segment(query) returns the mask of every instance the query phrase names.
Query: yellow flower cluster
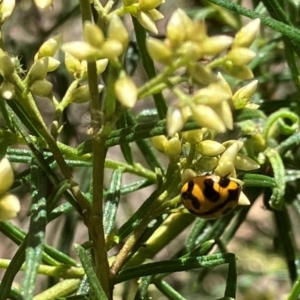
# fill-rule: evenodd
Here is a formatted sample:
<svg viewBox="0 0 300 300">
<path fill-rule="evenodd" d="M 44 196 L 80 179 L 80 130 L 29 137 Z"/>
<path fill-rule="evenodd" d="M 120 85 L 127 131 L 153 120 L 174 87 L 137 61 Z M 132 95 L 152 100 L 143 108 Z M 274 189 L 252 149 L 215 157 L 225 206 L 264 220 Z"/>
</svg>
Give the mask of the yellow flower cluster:
<svg viewBox="0 0 300 300">
<path fill-rule="evenodd" d="M 230 140 L 220 143 L 209 138 L 211 134 L 209 130 L 205 128 L 197 130 L 193 130 L 182 133 L 182 138 L 180 139 L 178 135 L 168 139 L 164 136 L 158 136 L 151 138 L 152 144 L 156 149 L 172 158 L 177 158 L 186 150 L 190 151 L 192 146 L 196 151 L 193 158 L 189 165 L 186 165 L 187 161 L 186 158 L 181 159 L 182 169 L 191 168 L 200 173 L 214 172 L 214 174 L 224 177 L 228 176 L 236 178 L 236 169 L 247 171 L 259 168 L 258 164 L 247 156 L 239 152 L 243 146 L 243 142 L 236 140 Z"/>
<path fill-rule="evenodd" d="M 192 95 L 185 94 L 176 87 L 170 88 L 178 99 L 178 103 L 170 108 L 167 115 L 167 127 L 168 135 L 171 136 L 180 131 L 189 118 L 194 119 L 201 127 L 205 127 L 220 132 L 233 129 L 233 120 L 231 110 L 232 105 L 237 109 L 245 107 L 255 90 L 257 81 L 254 81 L 233 95 L 229 85 L 220 72 L 217 76 L 213 73 L 213 68 L 222 67 L 226 72 L 235 77 L 241 79 L 250 79 L 254 77 L 247 65 L 256 55 L 249 47 L 254 40 L 259 30 L 260 22 L 258 19 L 251 22 L 244 27 L 237 33 L 235 38 L 223 35 L 208 37 L 204 22 L 194 22 L 180 9 L 173 14 L 168 23 L 166 33 L 166 39 L 163 41 L 149 37 L 146 43 L 147 49 L 152 59 L 164 65 L 168 68 L 173 71 L 181 67 L 185 68 L 186 74 L 196 83 L 201 87 Z"/>
<path fill-rule="evenodd" d="M 157 7 L 165 2 L 165 0 L 123 0 L 124 8 L 124 12 L 129 12 L 134 16 L 135 16 L 141 25 L 147 30 L 155 34 L 159 33 L 158 32 L 155 22 L 156 21 L 162 19 L 164 16 L 155 8 Z"/>
<path fill-rule="evenodd" d="M 14 181 L 14 176 L 12 168 L 8 159 L 7 158 L 3 158 L 0 162 L 0 221 L 6 221 L 11 219 L 15 217 L 20 210 L 20 203 L 17 197 L 11 193 L 7 192 L 12 185 Z"/>
</svg>

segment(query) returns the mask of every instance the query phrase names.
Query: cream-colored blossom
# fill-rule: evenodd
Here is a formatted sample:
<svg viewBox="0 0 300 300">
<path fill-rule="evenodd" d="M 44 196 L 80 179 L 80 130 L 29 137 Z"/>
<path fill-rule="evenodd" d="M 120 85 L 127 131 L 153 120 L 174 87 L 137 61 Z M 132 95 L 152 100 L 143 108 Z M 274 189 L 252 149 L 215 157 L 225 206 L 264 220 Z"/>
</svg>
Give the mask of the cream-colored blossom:
<svg viewBox="0 0 300 300">
<path fill-rule="evenodd" d="M 159 151 L 165 153 L 165 148 L 167 144 L 168 140 L 165 135 L 161 135 L 159 136 L 155 136 L 151 138 L 151 142 L 154 147 L 155 148 Z"/>
<path fill-rule="evenodd" d="M 233 96 L 232 95 L 232 100 L 235 107 L 235 109 L 241 109 L 245 107 L 248 103 L 251 98 L 255 92 L 257 87 L 258 81 L 259 80 L 253 80 L 248 84 L 244 86 L 235 92 Z"/>
<path fill-rule="evenodd" d="M 128 45 L 129 41 L 129 35 L 127 30 L 124 24 L 120 18 L 116 15 L 114 15 L 109 23 L 108 28 L 107 34 L 109 39 L 117 40 L 118 41 L 122 44 L 123 48 L 124 52 L 125 51 Z"/>
<path fill-rule="evenodd" d="M 149 13 L 142 11 L 138 11 L 137 16 L 137 18 L 140 24 L 147 30 L 155 34 L 158 34 L 158 31 L 155 23 L 153 18 Z"/>
<path fill-rule="evenodd" d="M 225 132 L 226 130 L 225 126 L 221 119 L 220 118 L 212 108 L 208 106 L 200 104 L 196 105 L 191 106 L 192 116 L 193 118 L 200 126 L 215 130 L 219 132 Z"/>
<path fill-rule="evenodd" d="M 104 41 L 104 35 L 101 29 L 95 24 L 89 21 L 85 21 L 83 25 L 83 34 L 84 40 L 92 46 L 98 48 L 100 48 Z"/>
<path fill-rule="evenodd" d="M 118 99 L 122 105 L 128 108 L 132 108 L 135 104 L 137 100 L 137 88 L 131 77 L 127 76 L 125 76 L 120 78 L 115 82 L 115 86 L 114 87 L 116 95 Z"/>
<path fill-rule="evenodd" d="M 239 30 L 235 36 L 233 44 L 233 47 L 248 47 L 252 44 L 256 37 L 259 31 L 260 27 L 260 19 L 257 19 L 253 20 Z"/>
<path fill-rule="evenodd" d="M 61 44 L 62 39 L 62 35 L 61 34 L 55 35 L 57 36 L 52 37 L 44 42 L 39 49 L 37 54 L 37 58 L 40 58 L 48 56 L 54 56 Z"/>
<path fill-rule="evenodd" d="M 174 159 L 178 157 L 180 155 L 181 151 L 181 143 L 178 137 L 179 136 L 175 136 L 175 137 L 170 138 L 167 142 L 165 146 L 165 152 L 170 158 Z"/>
<path fill-rule="evenodd" d="M 146 44 L 147 50 L 151 58 L 156 61 L 166 65 L 170 64 L 172 61 L 172 52 L 170 48 L 163 42 L 159 40 L 154 38 L 148 37 L 146 41 Z"/>
<path fill-rule="evenodd" d="M 223 51 L 227 49 L 231 46 L 233 42 L 233 38 L 228 36 L 222 35 L 219 36 L 209 37 L 204 40 L 201 44 L 202 48 L 202 54 L 205 55 L 216 55 Z"/>
<path fill-rule="evenodd" d="M 180 132 L 184 125 L 187 120 L 184 116 L 182 112 L 182 109 L 178 107 L 170 107 L 168 110 L 166 118 L 166 125 L 168 136 L 172 137 L 175 133 Z"/>
<path fill-rule="evenodd" d="M 226 150 L 226 149 L 221 143 L 211 140 L 206 140 L 199 142 L 196 146 L 196 150 L 199 152 L 203 155 L 208 156 L 216 156 L 220 154 Z"/>
<path fill-rule="evenodd" d="M 98 59 L 103 57 L 103 55 L 101 51 L 97 48 L 86 42 L 82 41 L 72 41 L 74 42 L 69 42 L 62 45 L 61 49 L 65 52 L 70 54 L 74 57 L 81 61 L 81 60 L 94 61 Z"/>
</svg>

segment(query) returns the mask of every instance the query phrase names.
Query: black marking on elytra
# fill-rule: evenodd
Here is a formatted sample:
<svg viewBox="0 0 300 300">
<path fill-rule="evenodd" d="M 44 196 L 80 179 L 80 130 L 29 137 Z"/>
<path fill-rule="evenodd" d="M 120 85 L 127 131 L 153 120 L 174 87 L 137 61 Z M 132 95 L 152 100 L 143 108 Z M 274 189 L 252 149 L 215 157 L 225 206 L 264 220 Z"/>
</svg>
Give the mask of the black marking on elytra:
<svg viewBox="0 0 300 300">
<path fill-rule="evenodd" d="M 220 187 L 225 188 L 227 188 L 228 187 L 230 183 L 230 179 L 229 179 L 226 177 L 221 177 L 218 183 L 219 183 Z"/>
<path fill-rule="evenodd" d="M 197 210 L 201 209 L 200 208 L 200 204 L 197 198 L 193 194 L 194 183 L 192 180 L 188 182 L 188 186 L 187 191 L 183 192 L 182 195 L 183 199 L 186 200 L 190 200 L 192 202 L 192 206 Z"/>
<path fill-rule="evenodd" d="M 240 193 L 241 191 L 241 187 L 240 187 L 236 189 L 229 189 L 228 192 L 228 196 L 226 200 L 226 202 L 234 201 L 239 198 Z"/>
<path fill-rule="evenodd" d="M 229 202 L 233 202 L 237 201 L 238 198 L 241 191 L 240 187 L 239 189 L 229 189 L 228 191 L 228 195 L 227 199 L 218 205 L 214 206 L 211 210 L 207 211 L 202 214 L 203 216 L 208 215 L 210 215 L 222 210 Z M 226 207 L 225 211 L 228 209 Z M 231 206 L 231 210 L 233 209 Z M 224 213 L 224 212 L 222 213 L 223 215 Z"/>
<path fill-rule="evenodd" d="M 215 190 L 214 187 L 214 181 L 210 179 L 205 179 L 204 182 L 204 187 L 205 185 L 203 192 L 204 195 L 207 199 L 208 200 L 214 203 L 218 201 L 220 197 L 220 193 Z"/>
</svg>

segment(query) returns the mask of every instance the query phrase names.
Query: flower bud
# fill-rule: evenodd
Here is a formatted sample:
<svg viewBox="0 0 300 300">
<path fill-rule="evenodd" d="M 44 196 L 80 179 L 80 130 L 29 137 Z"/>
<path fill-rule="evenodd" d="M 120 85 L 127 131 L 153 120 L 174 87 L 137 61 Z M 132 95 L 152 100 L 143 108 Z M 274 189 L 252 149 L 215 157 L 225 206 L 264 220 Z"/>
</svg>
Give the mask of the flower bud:
<svg viewBox="0 0 300 300">
<path fill-rule="evenodd" d="M 89 21 L 85 21 L 83 25 L 83 32 L 84 40 L 92 46 L 96 48 L 100 48 L 104 41 L 104 35 L 101 29 L 96 25 Z"/>
<path fill-rule="evenodd" d="M 256 169 L 260 168 L 260 165 L 258 164 L 253 160 L 247 156 L 243 154 L 239 153 L 238 153 L 234 164 L 236 168 L 237 169 L 247 171 Z"/>
<path fill-rule="evenodd" d="M 90 101 L 90 94 L 88 85 L 84 85 L 72 90 L 70 97 L 70 103 L 84 103 Z M 103 87 L 103 85 L 98 85 L 98 93 L 100 93 L 102 91 Z"/>
<path fill-rule="evenodd" d="M 252 61 L 256 56 L 256 54 L 253 50 L 246 48 L 239 47 L 235 47 L 230 50 L 227 55 L 227 59 L 231 61 L 233 65 L 237 66 L 241 66 L 246 65 Z"/>
<path fill-rule="evenodd" d="M 188 26 L 193 26 L 192 20 L 187 16 L 183 10 L 179 9 L 177 9 L 172 15 L 167 25 L 166 34 L 167 37 L 171 42 L 173 46 L 177 46 L 184 42 L 186 40 L 187 36 L 187 29 L 186 25 L 188 24 Z M 188 18 L 189 20 L 191 22 L 188 22 Z"/>
<path fill-rule="evenodd" d="M 255 92 L 257 87 L 258 81 L 259 80 L 255 80 L 236 91 L 234 95 L 232 96 L 232 100 L 235 107 L 235 109 L 241 109 L 245 107 Z"/>
<path fill-rule="evenodd" d="M 96 63 L 97 75 L 100 75 L 106 68 L 108 63 L 108 59 L 106 58 L 104 59 L 100 59 L 96 61 Z M 80 62 L 81 67 L 80 68 L 77 73 L 80 74 L 80 79 L 84 80 L 85 79 L 88 77 L 87 63 L 88 62 L 84 60 Z"/>
<path fill-rule="evenodd" d="M 184 140 L 192 144 L 196 144 L 202 141 L 205 134 L 207 130 L 204 128 L 202 129 L 190 130 L 182 133 L 182 136 Z"/>
<path fill-rule="evenodd" d="M 198 162 L 197 160 L 196 167 L 198 171 L 198 168 L 200 172 L 203 173 L 211 172 L 216 168 L 218 163 L 218 159 L 217 157 L 203 156 L 202 156 Z"/>
<path fill-rule="evenodd" d="M 99 59 L 101 60 L 97 60 L 96 63 L 97 75 L 99 75 L 103 73 L 106 68 L 108 63 L 108 59 Z"/>
<path fill-rule="evenodd" d="M 192 178 L 197 176 L 196 172 L 194 170 L 190 169 L 185 169 L 182 174 L 182 183 L 184 183 L 188 181 Z"/>
<path fill-rule="evenodd" d="M 215 82 L 217 79 L 209 67 L 205 66 L 201 63 L 197 62 L 193 62 L 188 65 L 188 72 L 193 78 L 194 79 L 200 83 L 205 84 L 209 84 Z"/>
<path fill-rule="evenodd" d="M 177 52 L 179 54 L 190 59 L 191 60 L 196 61 L 202 57 L 202 48 L 200 44 L 196 42 L 192 41 L 185 41 L 179 48 Z"/>
<path fill-rule="evenodd" d="M 65 65 L 68 72 L 74 77 L 78 77 L 81 72 L 81 64 L 79 60 L 70 54 L 66 52 L 65 55 Z"/>
<path fill-rule="evenodd" d="M 122 44 L 123 48 L 124 52 L 125 51 L 128 45 L 129 41 L 129 37 L 128 32 L 121 19 L 116 15 L 114 15 L 111 20 L 108 26 L 108 32 L 107 30 L 108 38 L 111 39 L 116 40 L 120 42 Z"/>
<path fill-rule="evenodd" d="M 63 35 L 59 34 L 49 39 L 42 44 L 38 51 L 38 58 L 47 57 L 45 56 L 50 56 L 50 57 L 54 56 L 61 44 L 62 36 Z"/>
<path fill-rule="evenodd" d="M 244 144 L 242 141 L 236 140 L 228 140 L 222 143 L 226 148 L 228 148 L 234 144 L 236 144 L 238 146 L 238 150 L 239 152 L 242 148 Z"/>
<path fill-rule="evenodd" d="M 240 196 L 238 201 L 238 205 L 250 205 L 251 203 L 247 196 L 242 192 L 241 191 Z"/>
<path fill-rule="evenodd" d="M 33 82 L 37 80 L 42 80 L 46 77 L 48 69 L 48 57 L 44 57 L 36 61 L 30 69 L 28 75 L 30 82 Z"/>
<path fill-rule="evenodd" d="M 202 43 L 207 37 L 205 22 L 202 20 L 201 20 L 196 23 L 193 23 L 192 26 L 188 24 L 187 25 L 187 39 L 193 41 L 200 43 Z"/>
<path fill-rule="evenodd" d="M 1 94 L 1 97 L 5 99 L 6 100 L 10 100 L 14 97 L 15 93 L 15 87 L 11 82 L 5 81 L 4 81 L 1 86 L 0 90 Z"/>
<path fill-rule="evenodd" d="M 39 9 L 44 10 L 49 8 L 53 6 L 53 0 L 34 0 L 34 1 L 36 5 Z"/>
<path fill-rule="evenodd" d="M 200 104 L 196 105 L 193 105 L 191 108 L 192 112 L 192 116 L 193 118 L 200 126 L 215 130 L 221 132 L 225 132 L 226 130 L 224 123 L 222 121 L 212 108 L 208 106 Z"/>
<path fill-rule="evenodd" d="M 152 59 L 165 65 L 171 64 L 172 60 L 172 53 L 165 43 L 157 39 L 149 37 L 146 41 L 146 47 L 149 54 Z"/>
<path fill-rule="evenodd" d="M 175 133 L 180 132 L 184 125 L 187 120 L 182 113 L 181 109 L 177 107 L 170 107 L 168 110 L 166 118 L 166 125 L 168 136 L 172 137 Z"/>
<path fill-rule="evenodd" d="M 137 19 L 142 26 L 147 30 L 155 34 L 158 34 L 158 31 L 153 19 L 151 15 L 148 13 L 142 11 L 138 11 L 137 15 Z"/>
<path fill-rule="evenodd" d="M 56 59 L 55 59 L 52 57 L 47 57 L 48 59 L 48 65 L 47 72 L 52 72 L 56 70 L 59 66 L 60 65 L 60 61 Z"/>
<path fill-rule="evenodd" d="M 15 0 L 2 0 L 0 3 L 0 21 L 1 25 L 10 17 L 15 7 Z"/>
<path fill-rule="evenodd" d="M 226 149 L 221 156 L 219 160 L 219 163 L 228 162 L 228 161 L 234 163 L 236 160 L 237 155 L 240 149 L 240 148 L 238 143 L 234 143 Z"/>
<path fill-rule="evenodd" d="M 5 194 L 1 196 L 0 201 L 0 221 L 7 221 L 11 219 L 16 217 L 18 212 L 20 211 L 20 204 L 19 200 L 16 196 L 9 193 L 5 193 Z"/>
<path fill-rule="evenodd" d="M 178 157 L 180 155 L 181 151 L 181 143 L 178 137 L 173 137 L 167 141 L 165 148 L 165 152 L 170 158 L 174 159 Z"/>
<path fill-rule="evenodd" d="M 122 105 L 128 108 L 132 108 L 135 104 L 137 100 L 137 89 L 135 84 L 129 76 L 125 76 L 120 78 L 115 82 L 114 90 L 115 89 L 116 96 Z"/>
<path fill-rule="evenodd" d="M 149 10 L 153 9 L 157 7 L 163 3 L 165 3 L 165 0 L 140 0 L 139 3 L 139 5 L 140 9 L 145 10 Z"/>
<path fill-rule="evenodd" d="M 102 48 L 103 53 L 103 57 L 110 59 L 110 60 L 115 59 L 121 55 L 124 51 L 122 44 L 119 41 L 115 40 L 108 40 L 103 43 Z"/>
<path fill-rule="evenodd" d="M 154 21 L 160 20 L 164 18 L 164 16 L 161 12 L 160 14 L 160 11 L 156 9 L 152 9 L 147 11 L 151 19 Z"/>
<path fill-rule="evenodd" d="M 233 44 L 234 47 L 249 47 L 255 39 L 258 33 L 260 26 L 260 19 L 257 19 L 253 20 L 239 30 L 235 36 L 235 38 Z"/>
<path fill-rule="evenodd" d="M 151 138 L 151 142 L 154 148 L 161 152 L 165 153 L 165 149 L 168 141 L 166 137 L 167 136 L 161 135 L 159 136 L 155 136 Z"/>
<path fill-rule="evenodd" d="M 218 36 L 210 37 L 204 40 L 201 44 L 202 50 L 202 54 L 205 55 L 212 55 L 214 56 L 225 50 L 231 46 L 233 42 L 233 38 L 228 36 L 222 35 Z"/>
<path fill-rule="evenodd" d="M 223 66 L 226 72 L 233 77 L 242 80 L 248 80 L 253 78 L 254 76 L 251 70 L 246 66 L 237 66 L 225 64 Z"/>
<path fill-rule="evenodd" d="M 196 150 L 203 155 L 208 156 L 216 156 L 220 154 L 226 150 L 226 148 L 221 144 L 215 141 L 211 140 L 204 140 L 206 141 L 202 141 L 196 145 Z"/>
<path fill-rule="evenodd" d="M 233 118 L 231 108 L 228 102 L 226 101 L 222 101 L 219 106 L 214 107 L 215 111 L 220 118 L 224 123 L 226 128 L 230 130 L 234 129 L 233 128 Z"/>
<path fill-rule="evenodd" d="M 32 94 L 39 96 L 44 97 L 50 96 L 52 91 L 53 87 L 52 83 L 44 79 L 45 80 L 37 80 L 32 83 L 30 87 L 30 92 L 31 90 Z"/>
<path fill-rule="evenodd" d="M 214 169 L 214 173 L 222 177 L 228 177 L 228 176 L 232 177 L 236 177 L 236 174 L 234 166 L 232 161 L 220 161 L 219 159 L 219 161 L 216 168 Z"/>
<path fill-rule="evenodd" d="M 0 162 L 0 195 L 4 193 L 9 190 L 9 189 L 12 185 L 14 181 L 14 175 L 13 170 L 10 163 L 8 159 L 4 157 Z"/>
<path fill-rule="evenodd" d="M 216 106 L 220 105 L 221 102 L 229 100 L 232 96 L 217 83 L 212 83 L 206 88 L 200 89 L 195 93 L 193 97 L 194 103 L 198 104 L 202 104 L 212 106 Z"/>
<path fill-rule="evenodd" d="M 10 76 L 14 72 L 15 66 L 13 61 L 11 57 L 7 55 L 5 55 L 0 58 L 0 71 L 3 76 Z"/>
<path fill-rule="evenodd" d="M 76 58 L 80 60 L 85 60 L 92 61 L 101 58 L 102 54 L 100 50 L 86 42 L 82 41 L 72 41 L 74 42 L 69 42 L 62 45 L 61 49 L 65 52 L 70 54 Z"/>
<path fill-rule="evenodd" d="M 223 90 L 227 92 L 230 96 L 231 98 L 232 94 L 231 88 L 230 86 L 223 76 L 219 71 L 217 77 L 219 86 L 221 86 Z"/>
</svg>

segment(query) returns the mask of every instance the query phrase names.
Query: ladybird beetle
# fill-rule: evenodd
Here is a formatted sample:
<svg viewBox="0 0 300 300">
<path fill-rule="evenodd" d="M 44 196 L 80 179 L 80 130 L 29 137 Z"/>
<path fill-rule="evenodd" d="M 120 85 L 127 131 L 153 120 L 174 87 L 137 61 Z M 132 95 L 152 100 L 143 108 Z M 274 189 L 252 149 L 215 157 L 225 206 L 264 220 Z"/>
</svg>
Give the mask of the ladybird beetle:
<svg viewBox="0 0 300 300">
<path fill-rule="evenodd" d="M 226 177 L 222 177 L 215 175 L 204 175 L 202 176 L 197 176 L 192 178 L 183 185 L 181 191 L 181 196 L 183 204 L 189 211 L 191 213 L 206 219 L 215 219 L 225 215 L 232 211 L 237 206 L 241 190 L 240 184 Z"/>
</svg>

